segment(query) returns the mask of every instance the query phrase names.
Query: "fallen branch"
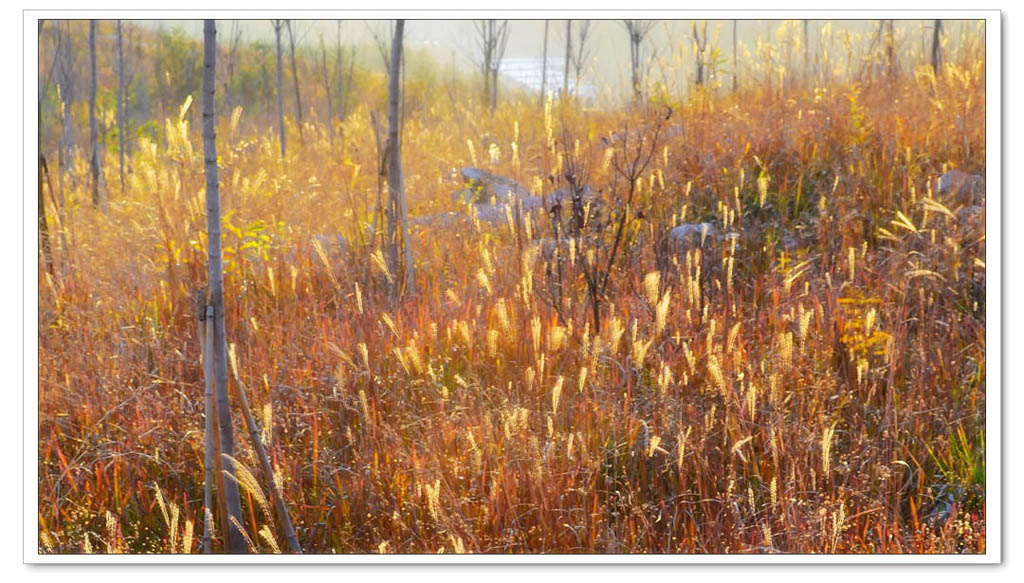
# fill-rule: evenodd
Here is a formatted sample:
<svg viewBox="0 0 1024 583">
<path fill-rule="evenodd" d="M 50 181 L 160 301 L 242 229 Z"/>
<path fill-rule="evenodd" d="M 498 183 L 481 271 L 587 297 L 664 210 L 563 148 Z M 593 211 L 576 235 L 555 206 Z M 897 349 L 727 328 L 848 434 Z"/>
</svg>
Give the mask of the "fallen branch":
<svg viewBox="0 0 1024 583">
<path fill-rule="evenodd" d="M 231 344 L 228 350 L 230 364 L 245 422 L 247 428 L 262 469 L 263 474 L 269 485 L 275 501 L 275 506 L 291 551 L 296 554 L 302 554 L 300 546 L 281 492 L 274 478 L 274 473 L 267 454 L 262 442 L 259 431 L 249 405 L 246 394 L 246 388 L 239 375 L 235 353 L 235 345 Z"/>
</svg>

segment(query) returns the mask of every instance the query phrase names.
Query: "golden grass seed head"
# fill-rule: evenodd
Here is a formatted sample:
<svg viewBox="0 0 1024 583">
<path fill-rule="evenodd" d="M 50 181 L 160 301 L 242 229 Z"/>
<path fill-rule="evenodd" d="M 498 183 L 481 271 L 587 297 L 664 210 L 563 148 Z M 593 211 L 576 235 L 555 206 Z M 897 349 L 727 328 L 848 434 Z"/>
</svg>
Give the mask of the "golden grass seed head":
<svg viewBox="0 0 1024 583">
<path fill-rule="evenodd" d="M 258 533 L 260 537 L 269 545 L 274 554 L 281 554 L 281 550 L 271 530 L 268 525 L 264 524 L 261 527 Z"/>
<path fill-rule="evenodd" d="M 643 281 L 643 285 L 646 295 L 647 300 L 650 306 L 654 307 L 658 302 L 660 290 L 660 272 L 656 271 L 653 271 L 646 274 Z"/>
<path fill-rule="evenodd" d="M 564 378 L 563 376 L 559 376 L 556 381 L 554 386 L 552 390 L 552 413 L 557 413 L 558 404 L 560 399 Z"/>
</svg>

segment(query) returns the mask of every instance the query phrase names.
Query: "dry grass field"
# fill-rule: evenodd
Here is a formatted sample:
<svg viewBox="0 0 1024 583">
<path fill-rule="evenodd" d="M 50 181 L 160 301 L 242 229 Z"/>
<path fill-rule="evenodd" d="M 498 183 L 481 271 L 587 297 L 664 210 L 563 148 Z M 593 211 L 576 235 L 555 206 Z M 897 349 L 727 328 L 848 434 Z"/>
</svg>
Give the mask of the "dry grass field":
<svg viewBox="0 0 1024 583">
<path fill-rule="evenodd" d="M 415 286 L 395 296 L 375 206 L 382 185 L 371 113 L 382 116 L 387 76 L 378 68 L 359 68 L 345 119 L 335 116 L 333 140 L 322 110 L 323 89 L 310 80 L 302 126 L 287 112 L 288 155 L 281 159 L 273 110 L 251 114 L 245 102 L 220 114 L 217 129 L 224 236 L 227 339 L 305 553 L 976 553 L 985 551 L 985 190 L 985 102 L 984 36 L 972 22 L 963 46 L 935 73 L 925 59 L 888 76 L 816 82 L 761 82 L 695 90 L 684 99 L 653 95 L 647 103 L 607 108 L 509 91 L 490 115 L 470 77 L 449 83 L 441 73 L 407 78 L 402 148 Z M 77 147 L 66 169 L 56 163 L 60 120 L 50 115 L 42 149 L 50 163 L 45 201 L 54 265 L 52 276 L 39 256 L 38 546 L 45 553 L 199 553 L 203 522 L 203 373 L 193 293 L 207 285 L 205 185 L 198 97 L 194 103 L 166 111 L 132 142 L 125 189 L 121 190 L 115 138 L 101 166 L 109 198 L 106 213 L 90 203 L 88 149 Z M 572 232 L 575 207 L 533 212 L 497 199 L 466 203 L 460 169 L 472 167 L 510 178 L 544 198 L 580 179 L 591 188 L 585 232 Z M 247 543 L 254 553 L 288 551 L 259 465 L 237 411 L 236 447 Z M 88 135 L 87 104 L 79 99 L 71 113 L 82 136 Z M 708 236 L 673 236 L 673 227 L 708 223 Z M 100 83 L 116 88 L 112 71 L 103 69 Z"/>
</svg>

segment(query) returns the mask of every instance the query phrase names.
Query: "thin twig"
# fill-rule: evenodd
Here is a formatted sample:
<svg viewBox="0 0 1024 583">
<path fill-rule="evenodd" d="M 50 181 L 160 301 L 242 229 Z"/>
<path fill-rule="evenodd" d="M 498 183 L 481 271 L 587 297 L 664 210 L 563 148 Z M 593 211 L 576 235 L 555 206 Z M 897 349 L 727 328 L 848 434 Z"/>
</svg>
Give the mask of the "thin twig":
<svg viewBox="0 0 1024 583">
<path fill-rule="evenodd" d="M 289 513 L 281 492 L 274 478 L 274 473 L 264 446 L 260 437 L 260 433 L 253 416 L 247 399 L 245 386 L 239 375 L 235 353 L 235 345 L 231 344 L 228 350 L 230 364 L 238 395 L 238 400 L 241 405 L 244 420 L 261 466 L 262 471 L 272 493 L 280 522 L 286 538 L 293 553 L 298 554 L 302 553 Z"/>
</svg>

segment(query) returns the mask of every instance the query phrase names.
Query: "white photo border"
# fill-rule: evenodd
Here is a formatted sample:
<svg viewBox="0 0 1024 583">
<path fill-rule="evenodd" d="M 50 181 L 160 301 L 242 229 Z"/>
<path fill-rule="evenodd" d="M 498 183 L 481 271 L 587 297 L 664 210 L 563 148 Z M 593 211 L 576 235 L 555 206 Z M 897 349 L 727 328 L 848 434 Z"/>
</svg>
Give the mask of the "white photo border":
<svg viewBox="0 0 1024 583">
<path fill-rule="evenodd" d="M 964 555 L 872 554 L 816 555 L 811 554 L 747 555 L 524 554 L 508 555 L 353 554 L 265 555 L 57 555 L 40 553 L 38 546 L 38 243 L 35 205 L 23 204 L 24 281 L 23 298 L 23 562 L 37 564 L 324 564 L 676 564 L 992 564 L 1001 562 L 1003 549 L 1002 460 L 1003 431 L 1002 322 L 1002 157 L 1003 123 L 1002 98 L 1002 15 L 999 10 L 662 10 L 422 10 L 266 10 L 65 10 L 25 9 L 23 13 L 23 203 L 35 197 L 37 144 L 33 129 L 37 124 L 36 94 L 38 78 L 37 19 L 159 19 L 182 20 L 287 17 L 306 19 L 391 19 L 399 16 L 411 19 L 465 19 L 477 17 L 520 19 L 578 17 L 586 13 L 604 19 L 641 15 L 647 18 L 678 19 L 714 19 L 735 18 L 864 20 L 881 15 L 895 19 L 963 19 L 986 21 L 986 237 L 996 243 L 986 245 L 986 553 Z"/>
</svg>

